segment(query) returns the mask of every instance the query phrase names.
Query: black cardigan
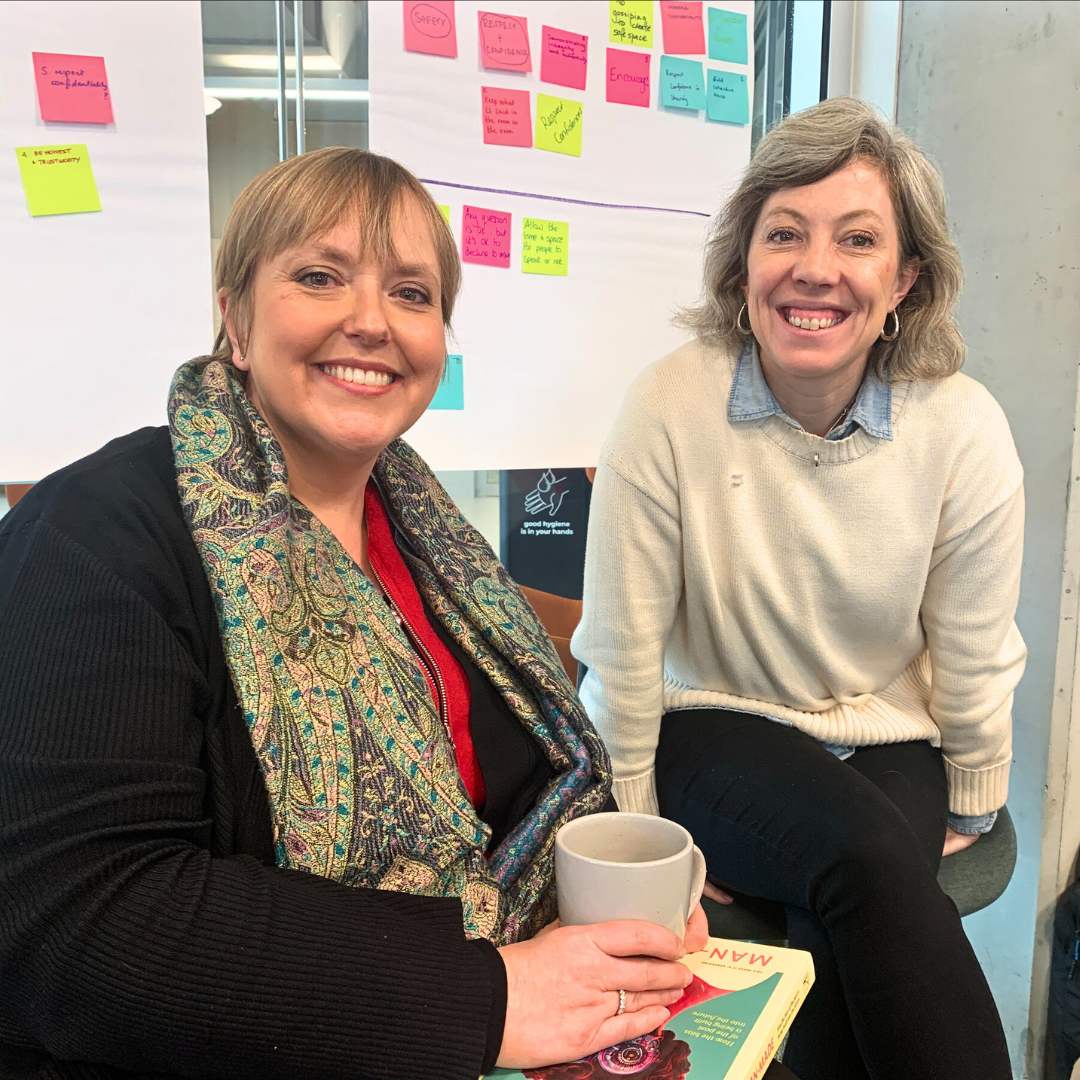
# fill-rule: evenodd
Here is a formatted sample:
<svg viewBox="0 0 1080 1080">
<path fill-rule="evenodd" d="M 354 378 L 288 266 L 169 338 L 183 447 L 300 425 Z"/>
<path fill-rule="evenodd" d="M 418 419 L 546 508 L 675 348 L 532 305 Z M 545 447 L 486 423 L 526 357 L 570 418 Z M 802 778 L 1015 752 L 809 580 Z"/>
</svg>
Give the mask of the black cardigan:
<svg viewBox="0 0 1080 1080">
<path fill-rule="evenodd" d="M 465 941 L 458 901 L 354 888 L 275 866 L 265 788 L 227 670 L 210 590 L 179 505 L 168 431 L 152 427 L 124 437 L 40 483 L 0 524 L 0 1076 L 7 1078 L 227 1077 L 473 1079 L 498 1055 L 506 1004 L 506 970 L 489 943 Z M 483 814 L 499 835 L 519 820 L 551 773 L 546 761 L 474 666 L 466 663 L 473 695 L 473 739 L 489 796 Z"/>
</svg>

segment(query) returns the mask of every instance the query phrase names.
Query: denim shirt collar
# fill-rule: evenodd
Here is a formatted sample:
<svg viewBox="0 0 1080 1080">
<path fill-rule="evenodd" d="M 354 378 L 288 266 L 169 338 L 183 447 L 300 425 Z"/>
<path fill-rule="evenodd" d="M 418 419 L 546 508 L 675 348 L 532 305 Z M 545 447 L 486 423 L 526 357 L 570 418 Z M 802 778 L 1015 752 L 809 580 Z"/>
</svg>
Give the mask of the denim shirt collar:
<svg viewBox="0 0 1080 1080">
<path fill-rule="evenodd" d="M 728 405 L 728 420 L 734 423 L 757 420 L 774 415 L 796 428 L 801 428 L 797 421 L 787 415 L 776 400 L 764 377 L 755 341 L 751 339 L 744 347 L 737 362 L 732 382 Z M 844 425 L 828 434 L 825 438 L 834 441 L 847 437 L 859 426 L 874 438 L 891 441 L 893 437 L 891 420 L 892 388 L 868 369 L 859 390 L 854 404 Z"/>
</svg>

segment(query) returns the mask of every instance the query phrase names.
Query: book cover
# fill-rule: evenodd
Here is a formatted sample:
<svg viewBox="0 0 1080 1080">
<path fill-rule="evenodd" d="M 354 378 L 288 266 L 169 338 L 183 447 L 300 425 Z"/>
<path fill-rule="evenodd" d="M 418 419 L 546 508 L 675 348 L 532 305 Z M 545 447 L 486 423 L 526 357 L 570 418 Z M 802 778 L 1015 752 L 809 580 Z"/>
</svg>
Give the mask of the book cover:
<svg viewBox="0 0 1080 1080">
<path fill-rule="evenodd" d="M 488 1077 L 524 1080 L 597 1080 L 601 1078 L 634 1076 L 636 1080 L 677 1080 L 692 1076 L 712 1080 L 759 1080 L 774 1057 L 815 977 L 809 952 L 711 937 L 705 949 L 683 960 L 695 976 L 683 996 L 671 1008 L 671 1017 L 660 1029 L 577 1061 L 526 1070 L 495 1069 Z"/>
</svg>

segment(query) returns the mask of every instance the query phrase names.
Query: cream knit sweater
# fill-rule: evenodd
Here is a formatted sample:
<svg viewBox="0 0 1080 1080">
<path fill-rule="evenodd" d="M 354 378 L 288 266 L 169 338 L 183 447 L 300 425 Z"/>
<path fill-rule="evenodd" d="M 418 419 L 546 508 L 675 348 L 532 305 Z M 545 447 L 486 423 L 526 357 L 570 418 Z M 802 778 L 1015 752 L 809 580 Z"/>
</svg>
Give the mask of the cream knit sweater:
<svg viewBox="0 0 1080 1080">
<path fill-rule="evenodd" d="M 983 387 L 961 373 L 942 380 L 894 383 L 892 442 L 859 431 L 833 443 L 794 428 L 777 416 L 733 425 L 725 415 L 735 359 L 694 342 L 653 365 L 636 380 L 601 456 L 590 512 L 582 621 L 572 639 L 572 652 L 589 668 L 580 696 L 613 757 L 616 798 L 621 809 L 657 813 L 653 764 L 663 712 L 705 706 L 772 715 L 826 742 L 861 746 L 924 739 L 943 748 L 953 814 L 984 814 L 1005 804 L 1011 757 L 1011 706 L 1027 653 L 1015 623 L 1023 536 L 1022 470 L 1004 413 Z"/>
</svg>

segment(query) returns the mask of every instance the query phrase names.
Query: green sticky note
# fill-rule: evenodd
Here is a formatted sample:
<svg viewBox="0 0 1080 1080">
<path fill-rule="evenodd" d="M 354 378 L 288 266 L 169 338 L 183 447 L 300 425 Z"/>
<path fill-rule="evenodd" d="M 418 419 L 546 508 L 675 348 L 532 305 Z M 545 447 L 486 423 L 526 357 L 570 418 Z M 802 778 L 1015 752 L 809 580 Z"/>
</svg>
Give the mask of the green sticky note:
<svg viewBox="0 0 1080 1080">
<path fill-rule="evenodd" d="M 740 64 L 748 63 L 747 44 L 747 20 L 745 14 L 716 8 L 708 8 L 708 54 L 711 59 Z"/>
<path fill-rule="evenodd" d="M 706 108 L 706 98 L 703 66 L 701 62 L 681 57 L 662 55 L 660 62 L 661 105 L 665 107 L 694 110 L 700 110 Z"/>
<path fill-rule="evenodd" d="M 522 246 L 522 271 L 528 273 L 556 276 L 566 276 L 568 272 L 569 227 L 567 222 L 526 217 L 523 221 Z"/>
<path fill-rule="evenodd" d="M 707 103 L 707 116 L 709 120 L 742 125 L 749 124 L 749 103 L 747 77 L 742 74 L 714 70 L 710 70 Z"/>
<path fill-rule="evenodd" d="M 539 149 L 576 156 L 581 156 L 583 116 L 583 103 L 537 92 L 535 135 L 535 146 Z"/>
<path fill-rule="evenodd" d="M 439 210 L 445 220 L 448 227 L 451 225 L 451 210 L 448 204 L 437 204 Z"/>
<path fill-rule="evenodd" d="M 464 410 L 463 365 L 463 357 L 458 354 L 449 354 L 446 358 L 443 374 L 434 397 L 428 408 L 434 410 Z"/>
<path fill-rule="evenodd" d="M 641 48 L 651 48 L 653 40 L 653 0 L 609 0 L 609 41 L 614 44 L 629 45 Z"/>
<path fill-rule="evenodd" d="M 35 217 L 101 211 L 100 201 L 91 167 L 87 146 L 83 144 L 17 147 L 15 151 L 30 214 Z"/>
</svg>

